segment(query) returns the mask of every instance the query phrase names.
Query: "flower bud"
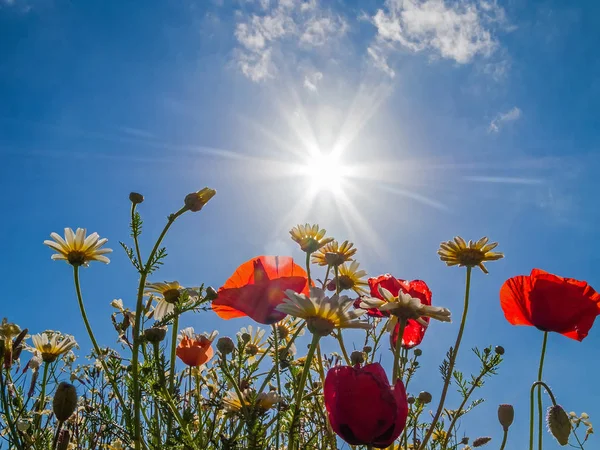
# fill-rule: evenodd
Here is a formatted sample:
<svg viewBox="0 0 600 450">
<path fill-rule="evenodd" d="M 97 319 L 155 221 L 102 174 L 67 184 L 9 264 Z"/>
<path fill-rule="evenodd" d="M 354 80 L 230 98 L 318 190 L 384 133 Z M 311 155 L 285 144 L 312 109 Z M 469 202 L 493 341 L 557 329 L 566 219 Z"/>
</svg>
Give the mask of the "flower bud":
<svg viewBox="0 0 600 450">
<path fill-rule="evenodd" d="M 187 209 L 193 212 L 197 212 L 201 210 L 204 206 L 216 193 L 216 190 L 206 187 L 201 190 L 187 195 L 184 200 L 185 205 Z"/>
<path fill-rule="evenodd" d="M 501 346 L 496 346 L 495 349 L 495 353 L 499 355 L 504 355 L 505 351 L 505 349 Z"/>
<path fill-rule="evenodd" d="M 415 402 L 415 398 L 413 396 L 409 396 L 408 398 L 407 396 L 407 403 L 410 404 L 414 404 Z"/>
<path fill-rule="evenodd" d="M 432 394 L 426 391 L 421 391 L 418 397 L 419 402 L 423 404 L 427 404 L 431 402 L 432 400 Z"/>
<path fill-rule="evenodd" d="M 225 336 L 218 339 L 217 342 L 216 346 L 218 350 L 221 354 L 226 355 L 232 353 L 235 347 L 235 345 L 231 338 Z"/>
<path fill-rule="evenodd" d="M 148 342 L 153 343 L 158 343 L 164 340 L 166 336 L 167 328 L 166 326 L 160 327 L 153 326 L 144 330 L 144 336 Z"/>
<path fill-rule="evenodd" d="M 556 439 L 561 446 L 567 445 L 571 430 L 571 424 L 568 415 L 560 405 L 555 405 L 548 408 L 547 413 L 547 425 L 550 432 Z"/>
<path fill-rule="evenodd" d="M 77 404 L 77 393 L 74 386 L 65 382 L 61 382 L 56 390 L 53 401 L 53 411 L 58 421 L 63 422 L 67 420 L 72 415 L 76 408 Z"/>
<path fill-rule="evenodd" d="M 350 356 L 350 358 L 352 365 L 359 365 L 363 363 L 364 363 L 364 355 L 362 352 L 358 351 L 353 351 Z"/>
<path fill-rule="evenodd" d="M 504 430 L 506 432 L 513 422 L 514 418 L 514 409 L 512 405 L 506 404 L 501 404 L 498 408 L 498 419 Z"/>
<path fill-rule="evenodd" d="M 474 448 L 481 447 L 485 445 L 491 441 L 493 439 L 490 437 L 478 437 L 480 438 L 476 438 L 473 442 L 473 446 Z"/>
<path fill-rule="evenodd" d="M 372 347 L 370 346 L 367 346 L 363 347 L 363 352 L 367 354 L 371 353 L 372 351 Z"/>
<path fill-rule="evenodd" d="M 421 356 L 422 354 L 422 350 L 418 348 L 417 347 L 414 351 L 414 355 L 417 357 Z"/>
<path fill-rule="evenodd" d="M 144 199 L 144 197 L 143 195 L 136 192 L 131 192 L 129 195 L 129 199 L 134 205 L 137 204 L 143 203 Z"/>
<path fill-rule="evenodd" d="M 244 343 L 248 343 L 251 340 L 252 336 L 248 333 L 242 333 L 241 336 L 241 338 Z"/>
</svg>

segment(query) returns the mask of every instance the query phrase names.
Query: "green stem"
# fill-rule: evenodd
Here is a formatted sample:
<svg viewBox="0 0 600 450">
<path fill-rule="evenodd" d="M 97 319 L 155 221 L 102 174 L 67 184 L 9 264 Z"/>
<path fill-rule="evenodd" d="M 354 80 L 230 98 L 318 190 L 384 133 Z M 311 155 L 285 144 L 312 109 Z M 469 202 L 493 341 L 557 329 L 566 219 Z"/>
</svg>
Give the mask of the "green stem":
<svg viewBox="0 0 600 450">
<path fill-rule="evenodd" d="M 454 347 L 452 349 L 449 361 L 447 376 L 443 388 L 438 407 L 430 426 L 419 448 L 421 450 L 425 450 L 427 444 L 444 409 L 444 405 L 447 393 L 451 382 L 455 364 L 462 339 L 465 327 L 468 311 L 470 291 L 471 275 L 472 267 L 468 266 L 466 270 L 466 280 L 464 304 L 460 327 Z"/>
<path fill-rule="evenodd" d="M 351 365 L 351 361 L 348 355 L 343 339 L 342 332 L 341 328 L 339 328 L 335 334 L 336 338 L 337 339 L 345 361 L 347 365 Z"/>
<path fill-rule="evenodd" d="M 277 328 L 277 324 L 273 324 L 272 326 L 274 341 L 274 359 L 276 370 L 277 395 L 280 396 L 281 394 L 281 384 L 279 362 L 279 340 Z M 277 449 L 279 449 L 280 434 L 280 418 L 281 414 L 276 414 L 276 424 L 275 447 Z"/>
<path fill-rule="evenodd" d="M 508 429 L 505 429 L 503 433 L 503 439 L 501 445 L 500 450 L 504 450 L 505 446 L 507 442 L 508 433 Z"/>
<path fill-rule="evenodd" d="M 291 450 L 295 450 L 295 431 L 301 406 L 301 403 L 303 399 L 304 389 L 314 354 L 320 339 L 319 335 L 315 333 L 312 340 L 305 362 L 302 372 L 298 387 L 296 400 L 293 411 L 289 434 L 289 444 L 288 448 Z"/>
<path fill-rule="evenodd" d="M 538 386 L 537 394 L 538 412 L 538 450 L 542 450 L 543 436 L 543 417 L 542 390 L 541 386 Z M 543 368 L 547 344 L 548 332 L 546 331 L 544 335 L 538 371 L 538 376 L 537 381 L 542 381 Z"/>
<path fill-rule="evenodd" d="M 530 392 L 530 440 L 529 449 L 533 450 L 534 444 L 534 394 L 536 386 L 539 392 L 542 386 L 545 388 L 549 395 L 554 406 L 556 406 L 556 400 L 551 390 L 547 384 L 542 381 L 538 380 L 532 384 Z"/>
<path fill-rule="evenodd" d="M 402 342 L 403 336 L 406 326 L 406 320 L 400 317 L 398 322 L 399 326 L 398 334 L 396 344 L 394 351 L 394 359 L 392 371 L 392 385 L 396 385 L 395 384 L 399 377 L 399 364 L 400 352 L 402 348 Z"/>
<path fill-rule="evenodd" d="M 172 330 L 171 343 L 170 358 L 169 381 L 169 392 L 173 395 L 175 388 L 175 373 L 176 353 L 177 345 L 178 323 L 179 316 L 175 314 Z"/>
<path fill-rule="evenodd" d="M 138 270 L 140 270 L 141 272 L 142 266 L 142 262 L 140 249 L 139 245 L 138 236 L 137 234 L 133 233 L 133 225 L 135 218 L 136 207 L 137 205 L 136 203 L 132 203 L 131 212 L 131 216 L 132 230 L 134 243 L 137 257 L 138 265 L 139 265 Z"/>
<path fill-rule="evenodd" d="M 340 292 L 339 273 L 339 269 L 337 265 L 335 265 L 334 268 L 334 273 L 336 284 L 336 294 L 338 294 L 338 296 Z"/>
<path fill-rule="evenodd" d="M 136 317 L 133 334 L 132 368 L 134 407 L 134 414 L 135 420 L 134 424 L 135 444 L 135 450 L 139 450 L 141 446 L 141 396 L 139 378 L 139 353 L 142 311 L 143 307 L 143 296 L 147 277 L 150 271 L 153 260 L 164 237 L 175 220 L 188 209 L 184 206 L 176 213 L 169 216 L 166 224 L 154 246 L 140 275 L 140 279 L 138 287 L 138 292 L 136 306 Z"/>
<path fill-rule="evenodd" d="M 41 414 L 44 408 L 45 404 L 46 388 L 48 376 L 48 372 L 50 363 L 44 361 L 44 366 L 42 379 L 41 390 L 40 395 L 38 399 L 38 405 L 37 410 L 38 414 L 34 422 L 34 427 L 36 430 L 36 432 L 39 431 L 39 426 L 41 422 L 42 416 Z"/>
<path fill-rule="evenodd" d="M 309 290 L 312 285 L 311 275 L 310 268 L 310 259 L 311 253 L 307 252 L 306 255 L 306 266 L 308 286 Z"/>
<path fill-rule="evenodd" d="M 74 270 L 74 282 L 79 305 L 80 311 L 87 331 L 94 349 L 103 368 L 110 383 L 114 393 L 120 403 L 127 426 L 130 427 L 130 422 L 129 409 L 119 390 L 118 386 L 104 359 L 89 322 L 84 305 L 80 286 L 78 266 L 73 266 Z M 138 324 L 137 315 L 135 323 Z M 139 445 L 137 438 L 136 440 L 136 445 Z"/>
<path fill-rule="evenodd" d="M 5 387 L 4 377 L 2 375 L 2 366 L 4 362 L 1 354 L 0 357 L 0 396 L 6 416 L 6 420 L 10 431 L 13 435 L 14 441 L 14 445 L 20 450 L 24 447 L 21 445 L 19 433 L 11 416 L 10 398 L 9 400 L 6 395 L 8 391 Z M 10 369 L 7 369 L 7 373 L 10 377 Z M 10 447 L 11 443 L 9 438 L 8 442 Z"/>
</svg>

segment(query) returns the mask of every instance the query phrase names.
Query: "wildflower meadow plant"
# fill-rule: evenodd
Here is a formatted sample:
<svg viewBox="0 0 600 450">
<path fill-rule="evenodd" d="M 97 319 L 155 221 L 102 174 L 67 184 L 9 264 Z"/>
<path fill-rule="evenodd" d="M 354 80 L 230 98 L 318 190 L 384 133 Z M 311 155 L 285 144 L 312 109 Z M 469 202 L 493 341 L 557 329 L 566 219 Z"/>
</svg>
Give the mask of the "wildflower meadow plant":
<svg viewBox="0 0 600 450">
<path fill-rule="evenodd" d="M 217 289 L 205 286 L 182 286 L 178 281 L 161 281 L 159 270 L 167 255 L 163 240 L 181 214 L 203 211 L 216 192 L 208 187 L 186 195 L 182 206 L 168 217 L 165 226 L 148 253 L 141 247 L 142 219 L 137 208 L 144 203 L 143 195 L 131 192 L 131 244 L 119 243 L 138 274 L 136 298 L 107 300 L 115 310 L 109 318 L 120 342 L 117 348 L 100 348 L 87 316 L 79 270 L 96 262 L 109 263 L 107 239 L 81 228 L 52 234 L 44 243 L 54 251 L 52 259 L 65 261 L 73 271 L 74 297 L 88 335 L 73 337 L 57 331 L 29 330 L 4 319 L 0 327 L 0 449 L 187 449 L 334 449 L 338 448 L 408 450 L 466 450 L 490 445 L 490 436 L 470 435 L 461 427 L 461 420 L 481 403 L 479 392 L 488 377 L 498 374 L 506 352 L 501 346 L 490 345 L 472 350 L 480 368 L 470 375 L 459 369 L 458 356 L 467 324 L 472 283 L 476 266 L 487 275 L 485 264 L 505 257 L 487 237 L 467 242 L 459 236 L 441 244 L 438 253 L 444 263 L 464 269 L 465 289 L 463 309 L 452 314 L 423 280 L 408 280 L 386 273 L 369 277 L 356 258 L 360 254 L 352 242 L 345 240 L 340 243 L 317 224 L 298 224 L 289 233 L 306 257 L 303 265 L 286 256 L 256 256 L 238 265 L 232 262 L 232 275 Z M 534 269 L 529 276 L 513 276 L 503 284 L 499 294 L 501 307 L 510 324 L 534 326 L 543 332 L 538 374 L 530 374 L 530 412 L 516 416 L 513 405 L 499 404 L 496 418 L 490 418 L 490 424 L 503 432 L 498 448 L 543 449 L 545 415 L 549 434 L 560 444 L 583 449 L 594 432 L 588 414 L 567 413 L 542 377 L 549 331 L 581 342 L 586 337 L 600 311 L 600 295 L 586 283 Z M 411 383 L 419 374 L 423 340 L 432 321 L 456 329 L 456 336 L 440 365 L 441 385 L 416 393 Z M 218 336 L 219 321 L 242 318 L 254 322 L 230 336 Z M 209 315 L 210 329 L 178 328 L 181 316 Z M 528 416 L 530 434 L 527 443 L 509 435 L 511 424 Z M 91 342 L 91 354 L 79 355 L 78 344 Z M 458 389 L 458 403 L 449 405 L 448 390 Z M 543 413 L 543 392 L 547 392 L 549 408 Z M 322 344 L 335 345 L 335 351 L 326 354 Z M 302 335 L 311 339 L 307 348 L 299 343 Z"/>
</svg>

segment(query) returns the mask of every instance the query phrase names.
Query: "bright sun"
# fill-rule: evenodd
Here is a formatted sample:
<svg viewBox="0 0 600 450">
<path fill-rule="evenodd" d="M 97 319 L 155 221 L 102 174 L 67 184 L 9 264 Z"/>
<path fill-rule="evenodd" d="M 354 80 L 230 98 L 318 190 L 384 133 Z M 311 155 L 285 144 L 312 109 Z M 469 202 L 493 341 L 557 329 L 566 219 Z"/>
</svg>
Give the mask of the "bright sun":
<svg viewBox="0 0 600 450">
<path fill-rule="evenodd" d="M 314 193 L 324 191 L 330 192 L 334 194 L 340 193 L 347 173 L 347 168 L 345 168 L 340 160 L 339 156 L 332 153 L 324 153 L 319 151 L 311 155 L 307 160 L 303 168 L 302 172 L 308 179 L 310 190 Z"/>
</svg>

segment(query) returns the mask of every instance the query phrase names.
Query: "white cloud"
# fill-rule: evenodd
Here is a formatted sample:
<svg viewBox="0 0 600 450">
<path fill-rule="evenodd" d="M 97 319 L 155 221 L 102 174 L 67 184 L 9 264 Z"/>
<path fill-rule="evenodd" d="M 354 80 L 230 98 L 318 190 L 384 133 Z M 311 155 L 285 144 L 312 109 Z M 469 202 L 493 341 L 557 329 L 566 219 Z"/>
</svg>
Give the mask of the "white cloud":
<svg viewBox="0 0 600 450">
<path fill-rule="evenodd" d="M 413 52 L 428 51 L 434 55 L 453 60 L 461 64 L 469 63 L 477 56 L 488 57 L 497 49 L 498 43 L 492 32 L 494 25 L 505 22 L 505 11 L 494 2 L 483 0 L 461 0 L 457 2 L 451 2 L 444 0 L 386 0 L 383 9 L 379 9 L 371 19 L 377 30 L 376 42 L 390 46 L 398 45 Z"/>
<path fill-rule="evenodd" d="M 519 119 L 522 115 L 521 109 L 516 106 L 507 111 L 508 112 L 498 114 L 490 123 L 488 130 L 491 133 L 495 133 L 499 132 L 501 127 L 506 123 L 515 121 Z"/>
<path fill-rule="evenodd" d="M 309 91 L 316 92 L 318 91 L 317 84 L 322 80 L 323 76 L 324 75 L 320 72 L 317 71 L 309 74 L 306 74 L 304 80 L 304 87 L 308 89 Z"/>
<path fill-rule="evenodd" d="M 386 58 L 379 48 L 370 46 L 367 50 L 370 57 L 375 67 L 380 70 L 387 74 L 391 78 L 395 78 L 395 72 L 389 65 Z"/>
<path fill-rule="evenodd" d="M 254 81 L 260 81 L 274 77 L 277 71 L 277 66 L 274 61 L 275 55 L 280 53 L 272 51 L 279 45 L 287 45 L 286 51 L 309 47 L 323 47 L 346 33 L 347 25 L 345 21 L 331 10 L 321 6 L 317 0 L 256 0 L 255 4 L 261 7 L 260 11 L 247 17 L 240 15 L 241 19 L 236 26 L 234 35 L 239 45 L 235 53 L 236 63 L 241 71 L 249 78 Z M 314 81 L 308 80 L 312 85 L 316 86 Z"/>
</svg>

